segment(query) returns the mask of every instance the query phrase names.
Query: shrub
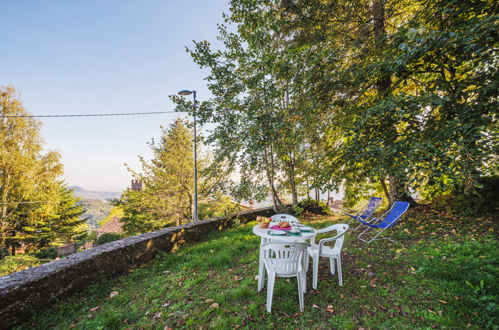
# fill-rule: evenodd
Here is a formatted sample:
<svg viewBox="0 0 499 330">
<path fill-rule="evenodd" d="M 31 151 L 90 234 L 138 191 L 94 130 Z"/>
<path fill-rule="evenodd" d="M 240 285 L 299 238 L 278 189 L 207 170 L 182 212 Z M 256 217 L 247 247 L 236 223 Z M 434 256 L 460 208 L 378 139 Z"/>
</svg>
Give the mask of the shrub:
<svg viewBox="0 0 499 330">
<path fill-rule="evenodd" d="M 482 177 L 476 185 L 477 189 L 475 193 L 465 193 L 463 189 L 457 187 L 451 191 L 440 195 L 439 197 L 435 198 L 433 202 L 436 208 L 439 208 L 451 213 L 467 216 L 481 215 L 482 214 L 496 211 L 499 206 L 498 194 L 495 192 L 499 191 L 499 179 L 498 175 L 493 177 Z"/>
<path fill-rule="evenodd" d="M 310 198 L 306 198 L 308 199 L 304 199 L 300 201 L 299 201 L 297 205 L 301 208 L 306 209 L 310 208 L 317 205 L 317 203 L 314 199 Z"/>
<path fill-rule="evenodd" d="M 322 213 L 330 215 L 332 213 L 331 210 L 327 204 L 327 203 L 321 201 L 321 202 L 318 203 L 318 205 L 320 208 Z"/>
<path fill-rule="evenodd" d="M 4 259 L 0 260 L 0 276 L 4 276 L 9 274 L 15 272 L 34 267 L 40 265 L 44 263 L 44 261 L 40 260 L 33 256 L 25 254 L 20 254 L 13 256 L 6 256 Z"/>
<path fill-rule="evenodd" d="M 304 208 L 301 207 L 296 205 L 297 206 L 292 206 L 291 209 L 293 213 L 296 217 L 300 217 L 303 213 L 304 212 Z"/>
<path fill-rule="evenodd" d="M 96 245 L 101 245 L 114 241 L 121 239 L 123 237 L 121 234 L 111 233 L 105 233 L 103 234 L 97 238 L 96 243 Z"/>
<path fill-rule="evenodd" d="M 55 259 L 57 256 L 57 251 L 55 247 L 50 247 L 42 249 L 41 250 L 35 253 L 35 256 L 40 259 Z"/>
<path fill-rule="evenodd" d="M 300 215 L 305 211 L 313 212 L 317 212 L 325 214 L 330 214 L 331 212 L 329 208 L 325 202 L 317 202 L 316 200 L 309 198 L 299 201 L 298 205 L 292 207 L 293 212 L 298 216 Z"/>
</svg>

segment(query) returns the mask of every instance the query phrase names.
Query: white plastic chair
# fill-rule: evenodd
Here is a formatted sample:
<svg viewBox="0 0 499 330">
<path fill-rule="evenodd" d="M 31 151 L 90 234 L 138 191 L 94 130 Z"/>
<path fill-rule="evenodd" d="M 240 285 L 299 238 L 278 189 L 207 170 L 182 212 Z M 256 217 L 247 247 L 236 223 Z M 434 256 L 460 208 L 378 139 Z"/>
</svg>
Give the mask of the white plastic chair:
<svg viewBox="0 0 499 330">
<path fill-rule="evenodd" d="M 303 268 L 303 259 L 305 256 L 307 244 L 303 243 L 292 243 L 274 242 L 263 245 L 263 249 L 265 253 L 264 262 L 268 275 L 267 290 L 267 302 L 266 306 L 267 312 L 271 312 L 274 285 L 276 277 L 297 277 L 299 298 L 300 311 L 303 312 L 304 308 L 304 304 L 305 278 L 306 274 Z"/>
<path fill-rule="evenodd" d="M 309 258 L 312 257 L 313 261 L 313 275 L 312 288 L 317 289 L 319 259 L 319 257 L 328 257 L 330 260 L 330 266 L 331 274 L 335 276 L 335 264 L 337 265 L 338 271 L 338 276 L 339 286 L 343 285 L 341 261 L 341 251 L 345 235 L 349 227 L 349 224 L 336 224 L 317 231 L 317 234 L 326 233 L 335 230 L 337 231 L 337 235 L 333 237 L 320 240 L 318 244 L 315 243 L 315 238 L 311 239 L 310 245 L 307 249 L 308 254 L 306 266 L 308 270 Z M 326 246 L 325 243 L 335 241 L 334 247 Z"/>
<path fill-rule="evenodd" d="M 271 217 L 272 221 L 277 222 L 288 222 L 292 225 L 295 224 L 299 224 L 299 220 L 295 217 L 291 215 L 287 214 L 276 214 Z"/>
</svg>

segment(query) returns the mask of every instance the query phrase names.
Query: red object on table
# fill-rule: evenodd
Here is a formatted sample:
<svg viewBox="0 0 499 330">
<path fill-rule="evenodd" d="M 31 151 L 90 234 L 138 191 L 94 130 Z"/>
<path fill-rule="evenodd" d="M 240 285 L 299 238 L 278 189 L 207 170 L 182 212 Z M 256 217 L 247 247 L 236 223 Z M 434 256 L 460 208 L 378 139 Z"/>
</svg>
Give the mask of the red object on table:
<svg viewBox="0 0 499 330">
<path fill-rule="evenodd" d="M 283 228 L 278 226 L 278 225 L 274 225 L 270 227 L 270 229 L 283 230 L 291 230 L 291 227 Z"/>
</svg>

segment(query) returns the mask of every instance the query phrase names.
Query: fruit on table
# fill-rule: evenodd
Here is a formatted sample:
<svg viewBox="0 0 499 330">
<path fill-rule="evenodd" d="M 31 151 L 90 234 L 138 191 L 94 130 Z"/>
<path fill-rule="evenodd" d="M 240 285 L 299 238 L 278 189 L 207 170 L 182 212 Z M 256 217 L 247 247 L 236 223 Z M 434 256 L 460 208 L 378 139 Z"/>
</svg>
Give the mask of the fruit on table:
<svg viewBox="0 0 499 330">
<path fill-rule="evenodd" d="M 287 228 L 291 227 L 289 223 L 290 222 L 280 222 L 278 226 L 281 228 Z"/>
<path fill-rule="evenodd" d="M 271 222 L 271 219 L 270 218 L 262 217 L 260 216 L 259 218 L 258 216 L 256 220 L 260 223 L 265 223 L 267 224 Z"/>
</svg>

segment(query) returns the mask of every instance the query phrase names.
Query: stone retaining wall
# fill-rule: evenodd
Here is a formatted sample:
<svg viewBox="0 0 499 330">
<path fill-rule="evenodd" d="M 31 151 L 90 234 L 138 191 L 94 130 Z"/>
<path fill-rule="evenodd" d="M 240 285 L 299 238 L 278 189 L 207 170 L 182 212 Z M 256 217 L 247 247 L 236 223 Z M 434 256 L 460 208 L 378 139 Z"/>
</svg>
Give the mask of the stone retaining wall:
<svg viewBox="0 0 499 330">
<path fill-rule="evenodd" d="M 7 329 L 25 321 L 35 312 L 47 308 L 57 300 L 68 296 L 102 279 L 120 275 L 151 260 L 160 251 L 174 251 L 181 245 L 188 242 L 195 242 L 202 239 L 210 232 L 223 230 L 233 225 L 237 218 L 242 224 L 253 220 L 258 216 L 270 216 L 274 213 L 272 208 L 264 208 L 244 212 L 234 215 L 210 219 L 194 224 L 188 224 L 177 227 L 172 227 L 149 233 L 129 237 L 102 245 L 40 266 L 0 277 L 0 329 Z"/>
</svg>

